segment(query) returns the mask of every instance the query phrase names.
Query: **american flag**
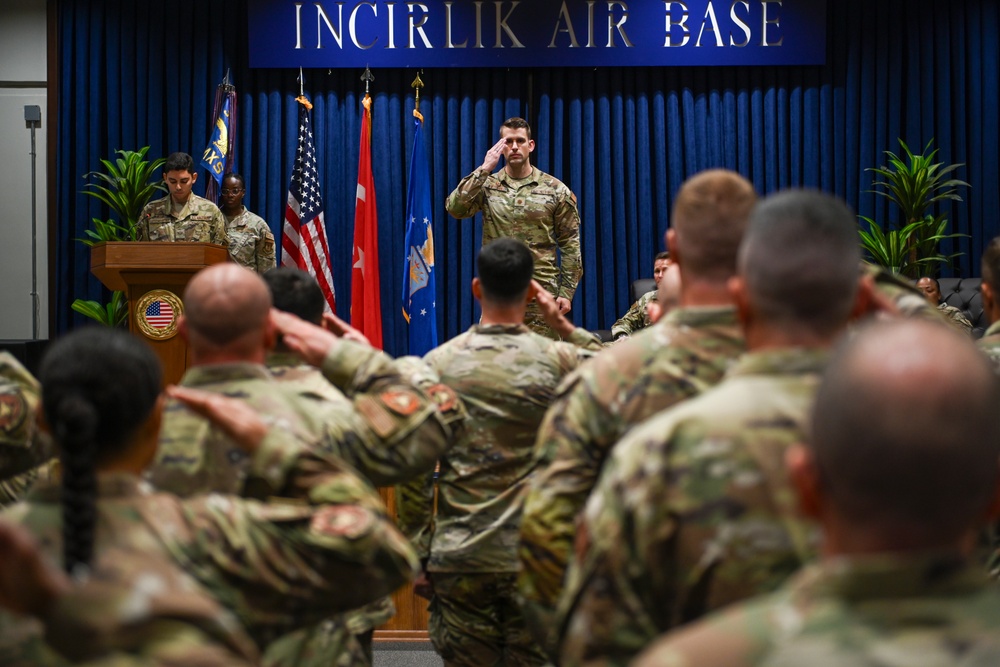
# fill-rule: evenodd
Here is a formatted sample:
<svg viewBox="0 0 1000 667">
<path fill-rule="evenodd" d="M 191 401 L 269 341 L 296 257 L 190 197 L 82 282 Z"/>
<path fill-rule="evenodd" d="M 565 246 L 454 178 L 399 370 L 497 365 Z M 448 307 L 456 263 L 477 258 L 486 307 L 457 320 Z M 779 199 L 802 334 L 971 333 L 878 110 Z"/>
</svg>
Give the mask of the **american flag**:
<svg viewBox="0 0 1000 667">
<path fill-rule="evenodd" d="M 153 328 L 160 329 L 168 327 L 173 321 L 173 310 L 169 303 L 162 301 L 154 301 L 145 309 L 145 316 L 146 320 Z"/>
<path fill-rule="evenodd" d="M 335 290 L 329 262 L 329 252 L 323 212 L 323 204 L 318 175 L 316 155 L 308 110 L 311 106 L 300 98 L 298 146 L 287 201 L 283 230 L 281 266 L 297 267 L 307 272 L 317 280 L 325 296 L 327 311 L 335 312 Z"/>
</svg>

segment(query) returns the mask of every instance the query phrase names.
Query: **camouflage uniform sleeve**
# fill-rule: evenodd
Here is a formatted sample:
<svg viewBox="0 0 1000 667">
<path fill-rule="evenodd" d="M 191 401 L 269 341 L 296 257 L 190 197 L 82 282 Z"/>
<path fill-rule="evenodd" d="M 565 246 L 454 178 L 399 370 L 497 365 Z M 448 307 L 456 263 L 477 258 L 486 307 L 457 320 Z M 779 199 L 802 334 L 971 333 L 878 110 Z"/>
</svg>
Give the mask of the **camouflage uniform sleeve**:
<svg viewBox="0 0 1000 667">
<path fill-rule="evenodd" d="M 434 502 L 436 471 L 429 471 L 395 487 L 396 516 L 397 524 L 402 532 L 414 545 L 421 560 L 424 564 L 429 558 L 434 529 Z M 432 372 L 434 379 L 438 378 L 436 365 L 444 353 L 445 348 L 439 347 L 425 355 L 422 362 L 427 369 Z M 456 441 L 458 435 L 453 432 L 449 445 Z M 460 424 L 453 424 L 452 429 L 461 428 Z M 446 452 L 442 451 L 439 458 Z"/>
<path fill-rule="evenodd" d="M 136 241 L 150 241 L 149 234 L 149 227 L 148 223 L 150 215 L 150 204 L 147 204 L 142 211 L 137 222 L 135 227 Z"/>
<path fill-rule="evenodd" d="M 212 242 L 228 248 L 229 244 L 229 240 L 226 225 L 225 217 L 218 208 L 213 206 L 212 233 Z"/>
<path fill-rule="evenodd" d="M 256 270 L 258 274 L 262 274 L 276 267 L 276 260 L 275 241 L 272 232 L 265 222 L 260 230 L 256 247 L 255 257 L 256 261 Z"/>
<path fill-rule="evenodd" d="M 612 336 L 616 339 L 620 336 L 631 336 L 634 332 L 643 328 L 645 309 L 648 303 L 643 297 L 636 301 L 622 317 L 611 328 Z"/>
<path fill-rule="evenodd" d="M 534 623 L 545 628 L 552 628 L 557 600 L 563 588 L 563 579 L 569 560 L 576 531 L 576 520 L 596 482 L 605 454 L 613 443 L 610 439 L 616 424 L 616 415 L 594 398 L 590 382 L 585 379 L 582 369 L 567 377 L 541 425 L 536 442 L 536 474 L 530 483 L 522 518 L 519 552 L 522 567 L 517 584 L 525 602 L 525 611 Z"/>
<path fill-rule="evenodd" d="M 661 547 L 670 541 L 673 531 L 668 508 L 645 492 L 652 486 L 644 480 L 643 466 L 631 465 L 641 459 L 645 449 L 644 428 L 640 427 L 618 443 L 605 465 L 599 481 L 582 514 L 573 558 L 566 577 L 566 588 L 560 600 L 556 621 L 562 632 L 559 641 L 561 664 L 568 666 L 590 664 L 624 665 L 662 631 L 655 612 L 672 608 L 672 600 L 656 599 L 655 591 L 664 590 L 646 578 L 651 572 L 646 559 L 651 554 L 665 554 Z M 643 517 L 628 509 L 638 505 L 646 509 Z M 668 558 L 660 563 L 667 576 L 671 570 Z M 626 489 L 634 490 L 642 496 L 625 498 Z M 652 513 L 663 520 L 657 523 L 648 518 Z"/>
<path fill-rule="evenodd" d="M 970 335 L 972 331 L 972 324 L 965 316 L 961 309 L 947 304 L 942 304 L 946 307 L 939 307 L 946 316 L 950 325 L 957 331 Z"/>
<path fill-rule="evenodd" d="M 289 499 L 260 503 L 229 496 L 213 495 L 177 504 L 168 497 L 157 507 L 150 507 L 150 520 L 181 567 L 201 581 L 226 608 L 233 610 L 248 629 L 264 627 L 283 632 L 360 606 L 386 596 L 412 577 L 420 565 L 411 546 L 388 517 L 375 490 L 345 464 L 285 438 L 268 438 L 252 459 L 253 474 L 277 483 L 284 478 L 280 494 Z"/>
<path fill-rule="evenodd" d="M 579 230 L 580 222 L 575 195 L 568 191 L 558 204 L 554 213 L 554 225 L 555 237 L 560 253 L 560 266 L 559 296 L 572 300 L 583 272 Z"/>
<path fill-rule="evenodd" d="M 490 174 L 482 169 L 478 168 L 461 180 L 459 184 L 446 200 L 446 208 L 449 214 L 458 219 L 465 219 L 473 216 L 482 209 L 483 201 L 483 186 Z"/>
<path fill-rule="evenodd" d="M 51 439 L 34 428 L 36 415 L 39 408 L 41 388 L 37 380 L 9 352 L 0 352 L 0 507 L 18 501 L 50 464 L 53 455 Z"/>
<path fill-rule="evenodd" d="M 577 326 L 566 341 L 579 348 L 595 354 L 604 349 L 604 345 L 598 337 L 594 333 Z M 583 354 L 581 359 L 589 358 L 593 354 Z"/>
<path fill-rule="evenodd" d="M 760 659 L 771 645 L 770 639 L 775 630 L 767 605 L 772 597 L 768 596 L 751 603 L 742 603 L 660 637 L 650 645 L 630 664 L 634 667 L 697 667 L 704 665 L 748 666 L 759 664 Z"/>
<path fill-rule="evenodd" d="M 434 529 L 434 507 L 435 473 L 429 472 L 418 476 L 406 483 L 395 486 L 396 512 L 396 519 L 399 529 L 413 544 L 421 561 L 425 563 L 430 556 L 430 550 Z"/>
<path fill-rule="evenodd" d="M 437 374 L 422 360 L 412 357 L 395 360 L 365 345 L 342 340 L 322 364 L 323 374 L 352 400 L 355 410 L 351 417 L 353 437 L 345 438 L 336 433 L 329 439 L 328 448 L 351 464 L 379 486 L 393 485 L 432 470 L 452 439 L 452 425 L 464 419 L 464 406 L 452 390 L 439 382 Z"/>
<path fill-rule="evenodd" d="M 144 552 L 141 558 L 132 552 L 110 549 L 102 552 L 101 561 L 94 564 L 86 580 L 74 586 L 57 601 L 44 620 L 46 643 L 78 667 L 177 667 L 195 665 L 206 667 L 248 666 L 258 664 L 258 651 L 235 618 L 200 588 L 191 586 L 191 580 L 173 565 Z"/>
</svg>

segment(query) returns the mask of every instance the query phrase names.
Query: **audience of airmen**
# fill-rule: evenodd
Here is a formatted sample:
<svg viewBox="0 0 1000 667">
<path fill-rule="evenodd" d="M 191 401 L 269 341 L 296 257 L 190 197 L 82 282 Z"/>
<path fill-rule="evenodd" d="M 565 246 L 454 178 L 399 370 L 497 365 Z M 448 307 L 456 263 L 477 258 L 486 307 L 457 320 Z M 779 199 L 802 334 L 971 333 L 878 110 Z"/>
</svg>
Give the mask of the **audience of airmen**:
<svg viewBox="0 0 1000 667">
<path fill-rule="evenodd" d="M 162 389 L 158 358 L 136 336 L 113 330 L 72 331 L 49 347 L 37 380 L 8 355 L 0 360 L 0 665 L 167 665 L 370 666 L 373 630 L 394 613 L 388 594 L 410 579 L 431 601 L 431 639 L 447 665 L 1000 665 L 1000 600 L 981 552 L 1000 513 L 1000 382 L 988 357 L 999 350 L 1000 238 L 983 253 L 983 304 L 991 326 L 978 346 L 949 328 L 946 315 L 903 278 L 861 264 L 855 218 L 843 202 L 814 191 L 787 191 L 759 200 L 750 183 L 732 171 L 712 170 L 693 176 L 679 190 L 665 240 L 679 285 L 677 304 L 649 296 L 642 329 L 609 348 L 565 319 L 558 302 L 533 281 L 534 259 L 523 242 L 503 237 L 483 246 L 471 290 L 482 305 L 483 320 L 422 358 L 392 358 L 370 347 L 362 335 L 324 309 L 310 276 L 283 268 L 260 276 L 232 263 L 203 270 L 187 285 L 180 329 L 190 348 L 190 367 L 179 385 Z M 541 337 L 523 325 L 529 305 L 563 341 Z M 392 521 L 375 487 L 397 485 L 397 522 Z"/>
</svg>

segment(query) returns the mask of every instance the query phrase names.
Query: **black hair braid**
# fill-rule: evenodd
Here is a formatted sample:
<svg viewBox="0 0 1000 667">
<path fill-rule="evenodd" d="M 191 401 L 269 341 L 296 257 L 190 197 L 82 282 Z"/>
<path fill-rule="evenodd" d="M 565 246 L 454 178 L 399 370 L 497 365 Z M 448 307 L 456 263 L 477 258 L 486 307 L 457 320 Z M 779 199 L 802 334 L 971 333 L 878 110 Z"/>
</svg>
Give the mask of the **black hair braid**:
<svg viewBox="0 0 1000 667">
<path fill-rule="evenodd" d="M 64 569 L 68 573 L 77 577 L 83 576 L 90 564 L 93 552 L 96 515 L 97 478 L 95 468 L 95 461 L 97 448 L 96 435 L 99 417 L 95 407 L 83 396 L 75 393 L 63 397 L 58 411 L 59 421 L 52 425 L 57 441 L 61 443 L 63 468 L 62 492 Z"/>
</svg>

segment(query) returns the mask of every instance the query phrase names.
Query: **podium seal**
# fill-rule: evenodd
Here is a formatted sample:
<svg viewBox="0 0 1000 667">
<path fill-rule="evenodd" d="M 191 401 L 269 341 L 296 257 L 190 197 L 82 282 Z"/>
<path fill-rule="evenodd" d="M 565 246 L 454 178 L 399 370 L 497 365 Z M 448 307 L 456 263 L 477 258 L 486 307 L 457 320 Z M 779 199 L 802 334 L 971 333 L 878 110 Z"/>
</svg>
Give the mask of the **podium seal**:
<svg viewBox="0 0 1000 667">
<path fill-rule="evenodd" d="M 166 340 L 175 336 L 178 330 L 178 323 L 179 317 L 183 312 L 183 305 L 181 299 L 168 290 L 159 289 L 149 291 L 140 298 L 135 307 L 135 317 L 138 328 L 146 337 L 156 340 Z"/>
</svg>

